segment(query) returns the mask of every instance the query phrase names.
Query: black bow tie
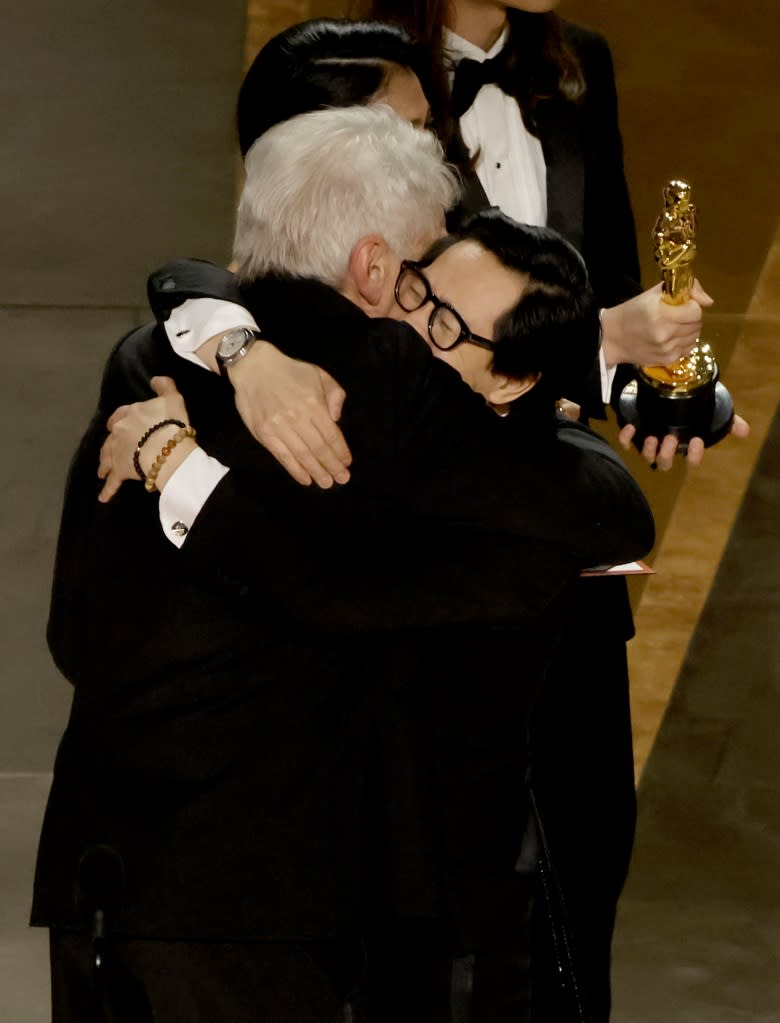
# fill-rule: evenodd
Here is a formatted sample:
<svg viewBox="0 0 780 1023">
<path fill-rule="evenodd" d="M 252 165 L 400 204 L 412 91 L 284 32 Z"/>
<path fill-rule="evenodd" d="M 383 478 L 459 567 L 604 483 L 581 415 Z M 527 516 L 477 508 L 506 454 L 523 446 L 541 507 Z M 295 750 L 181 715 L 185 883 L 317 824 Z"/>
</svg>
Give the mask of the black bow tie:
<svg viewBox="0 0 780 1023">
<path fill-rule="evenodd" d="M 508 94 L 512 94 L 513 77 L 508 69 L 509 57 L 506 46 L 495 57 L 481 62 L 468 58 L 462 59 L 456 67 L 454 77 L 451 100 L 452 112 L 455 118 L 460 118 L 470 108 L 483 85 L 495 84 Z"/>
</svg>

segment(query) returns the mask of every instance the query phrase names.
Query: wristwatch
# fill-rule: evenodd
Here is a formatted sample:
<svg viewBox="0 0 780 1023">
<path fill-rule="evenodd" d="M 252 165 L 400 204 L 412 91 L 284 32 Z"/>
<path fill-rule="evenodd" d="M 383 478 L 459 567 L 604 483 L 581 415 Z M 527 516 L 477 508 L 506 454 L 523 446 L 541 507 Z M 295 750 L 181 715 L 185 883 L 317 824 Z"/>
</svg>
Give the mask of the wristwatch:
<svg viewBox="0 0 780 1023">
<path fill-rule="evenodd" d="M 221 374 L 227 377 L 227 369 L 241 360 L 248 352 L 256 340 L 261 339 L 261 334 L 257 331 L 243 327 L 227 331 L 219 341 L 216 354 L 216 360 Z"/>
</svg>

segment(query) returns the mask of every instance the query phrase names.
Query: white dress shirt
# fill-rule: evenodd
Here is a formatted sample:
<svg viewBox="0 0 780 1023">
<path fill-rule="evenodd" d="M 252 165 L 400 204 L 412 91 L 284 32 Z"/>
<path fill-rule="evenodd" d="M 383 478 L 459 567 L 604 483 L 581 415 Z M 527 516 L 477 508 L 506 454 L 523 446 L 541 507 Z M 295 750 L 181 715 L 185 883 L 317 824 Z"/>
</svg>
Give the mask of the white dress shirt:
<svg viewBox="0 0 780 1023">
<path fill-rule="evenodd" d="M 547 219 L 546 166 L 540 140 L 526 129 L 517 101 L 495 84 L 487 84 L 480 89 L 472 105 L 460 119 L 459 124 L 462 137 L 471 153 L 480 152 L 474 169 L 490 202 L 519 223 L 545 226 Z M 445 60 L 454 67 L 449 74 L 451 86 L 455 65 L 465 57 L 480 63 L 499 54 L 506 44 L 509 30 L 507 26 L 490 50 L 486 52 L 446 28 L 443 37 Z"/>
<path fill-rule="evenodd" d="M 471 153 L 479 152 L 475 170 L 489 202 L 520 223 L 543 226 L 547 223 L 546 165 L 540 140 L 527 131 L 517 102 L 496 85 L 488 84 L 480 89 L 472 105 L 460 119 L 459 124 L 462 137 Z M 443 38 L 446 60 L 452 67 L 449 76 L 451 86 L 455 67 L 462 58 L 469 58 L 480 63 L 499 54 L 507 42 L 509 31 L 508 25 L 488 52 L 445 28 Z M 599 356 L 602 400 L 608 404 L 617 367 L 608 367 L 600 347 Z"/>
</svg>

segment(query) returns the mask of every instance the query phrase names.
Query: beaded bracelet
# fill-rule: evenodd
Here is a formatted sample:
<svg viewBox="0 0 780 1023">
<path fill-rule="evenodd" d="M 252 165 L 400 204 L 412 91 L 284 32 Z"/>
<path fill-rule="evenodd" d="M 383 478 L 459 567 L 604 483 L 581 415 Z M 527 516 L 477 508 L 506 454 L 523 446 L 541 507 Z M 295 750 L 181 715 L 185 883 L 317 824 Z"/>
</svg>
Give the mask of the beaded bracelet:
<svg viewBox="0 0 780 1023">
<path fill-rule="evenodd" d="M 181 429 L 185 428 L 186 424 L 180 420 L 174 419 L 165 419 L 155 424 L 147 430 L 139 440 L 133 456 L 133 465 L 136 472 L 140 479 L 145 482 L 146 476 L 140 464 L 140 452 L 142 448 L 146 443 L 153 433 L 166 426 L 171 425 L 175 425 Z"/>
<path fill-rule="evenodd" d="M 188 438 L 194 438 L 196 435 L 196 430 L 190 426 L 185 426 L 167 441 L 156 458 L 149 471 L 144 482 L 144 486 L 147 492 L 152 493 L 156 490 L 156 481 L 160 470 L 165 461 L 177 444 Z"/>
</svg>

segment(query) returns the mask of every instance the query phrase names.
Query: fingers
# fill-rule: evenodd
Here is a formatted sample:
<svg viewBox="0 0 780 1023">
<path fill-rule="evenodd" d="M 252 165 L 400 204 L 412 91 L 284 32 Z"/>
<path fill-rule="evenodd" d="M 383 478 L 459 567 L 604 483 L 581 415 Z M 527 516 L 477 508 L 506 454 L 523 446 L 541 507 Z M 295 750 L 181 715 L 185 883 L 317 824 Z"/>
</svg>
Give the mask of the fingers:
<svg viewBox="0 0 780 1023">
<path fill-rule="evenodd" d="M 678 447 L 678 439 L 669 433 L 659 445 L 658 438 L 651 436 L 645 438 L 641 450 L 641 455 L 652 467 L 661 471 L 668 471 L 672 468 Z M 704 439 L 694 436 L 688 441 L 686 453 L 686 463 L 691 468 L 698 468 L 702 463 L 706 451 Z M 742 417 L 735 415 L 731 430 L 731 435 L 738 438 L 748 437 L 750 430 L 749 425 Z M 636 431 L 630 424 L 622 428 L 617 436 L 620 444 L 626 451 L 631 447 Z"/>
<path fill-rule="evenodd" d="M 325 471 L 339 484 L 345 484 L 350 478 L 349 466 L 352 460 L 351 453 L 342 432 L 336 424 L 332 422 L 324 423 L 320 431 L 321 445 L 311 447 L 311 452 Z"/>
<path fill-rule="evenodd" d="M 344 401 L 346 397 L 346 393 L 342 387 L 325 371 L 320 369 L 320 375 L 328 411 L 333 421 L 338 422 L 341 416 Z"/>
<path fill-rule="evenodd" d="M 668 330 L 683 331 L 687 328 L 699 331 L 702 323 L 701 307 L 697 301 L 691 299 L 681 304 L 675 306 L 663 302 L 662 315 L 662 320 Z"/>
<path fill-rule="evenodd" d="M 315 402 L 310 415 L 299 416 L 294 409 L 276 415 L 266 422 L 258 423 L 251 409 L 237 396 L 236 403 L 243 420 L 254 436 L 284 467 L 299 484 L 308 485 L 313 481 L 321 488 L 328 489 L 336 483 L 343 484 L 349 481 L 352 457 L 341 430 L 332 420 L 325 407 Z"/>
<path fill-rule="evenodd" d="M 641 450 L 641 455 L 653 468 L 658 467 L 654 465 L 656 458 L 658 447 L 658 441 L 656 437 L 648 436 L 643 443 Z"/>
<path fill-rule="evenodd" d="M 109 436 L 102 446 L 99 455 L 99 461 L 97 474 L 99 479 L 105 479 L 111 470 L 112 465 L 111 446 L 111 437 Z"/>
<path fill-rule="evenodd" d="M 735 415 L 731 430 L 731 435 L 742 439 L 747 437 L 750 432 L 750 427 L 748 422 L 739 415 Z"/>
<path fill-rule="evenodd" d="M 151 379 L 150 384 L 151 388 L 158 396 L 163 397 L 179 393 L 175 382 L 172 378 L 165 376 L 156 376 Z"/>
<path fill-rule="evenodd" d="M 329 420 L 325 437 L 314 422 L 294 420 L 280 430 L 278 425 L 274 436 L 269 435 L 261 438 L 262 442 L 299 482 L 314 482 L 323 489 L 331 488 L 335 482 L 345 483 L 351 478 L 347 465 L 351 458 L 339 428 Z M 290 471 L 292 465 L 296 471 Z"/>
<path fill-rule="evenodd" d="M 688 355 L 700 336 L 702 323 L 700 307 L 694 302 L 689 302 L 682 306 L 665 306 L 654 329 L 653 346 L 653 365 L 668 365 L 680 358 Z"/>
<path fill-rule="evenodd" d="M 108 503 L 115 495 L 119 490 L 123 481 L 119 478 L 117 474 L 110 473 L 107 478 L 105 483 L 98 496 L 98 501 L 102 503 Z"/>
<path fill-rule="evenodd" d="M 701 464 L 704 456 L 705 446 L 703 439 L 698 437 L 694 437 L 689 441 L 687 450 L 686 461 L 690 468 L 698 468 Z"/>
<path fill-rule="evenodd" d="M 626 450 L 631 450 L 632 442 L 636 432 L 636 428 L 632 425 L 628 424 L 621 429 L 618 435 L 618 439 L 621 446 Z"/>
<path fill-rule="evenodd" d="M 657 467 L 660 471 L 669 471 L 672 467 L 677 449 L 678 445 L 678 438 L 670 434 L 664 437 L 657 451 L 655 459 Z"/>
<path fill-rule="evenodd" d="M 681 333 L 677 332 L 662 341 L 657 342 L 653 365 L 669 365 L 689 354 L 699 337 L 699 329 L 692 329 Z"/>
<path fill-rule="evenodd" d="M 352 456 L 343 434 L 336 424 L 340 418 L 346 396 L 344 389 L 325 371 L 320 371 L 327 407 L 331 420 L 329 421 L 321 413 L 320 406 L 315 404 L 313 419 L 322 436 L 327 448 L 329 461 L 323 464 L 338 483 L 346 483 L 349 478 L 348 466 L 352 463 Z"/>
<path fill-rule="evenodd" d="M 669 471 L 672 467 L 678 444 L 678 439 L 671 434 L 665 436 L 659 445 L 658 438 L 651 436 L 646 437 L 641 450 L 642 457 L 653 468 L 662 471 Z"/>
<path fill-rule="evenodd" d="M 108 431 L 111 431 L 117 423 L 127 416 L 131 406 L 128 405 L 124 405 L 117 408 L 108 419 L 106 426 Z"/>
<path fill-rule="evenodd" d="M 704 290 L 699 281 L 695 278 L 690 297 L 700 305 L 708 308 L 714 304 L 714 299 Z"/>
<path fill-rule="evenodd" d="M 266 448 L 296 482 L 304 486 L 309 486 L 312 482 L 312 477 L 304 468 L 298 458 L 294 456 L 288 447 L 276 438 L 270 438 L 266 441 L 261 441 Z"/>
</svg>

